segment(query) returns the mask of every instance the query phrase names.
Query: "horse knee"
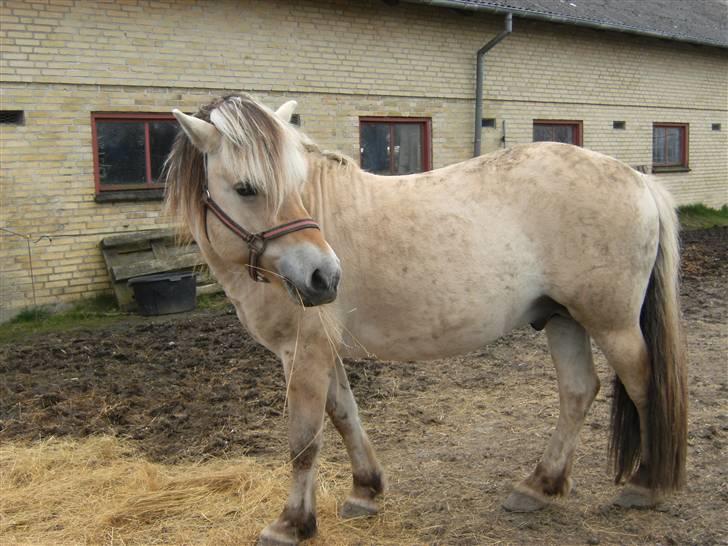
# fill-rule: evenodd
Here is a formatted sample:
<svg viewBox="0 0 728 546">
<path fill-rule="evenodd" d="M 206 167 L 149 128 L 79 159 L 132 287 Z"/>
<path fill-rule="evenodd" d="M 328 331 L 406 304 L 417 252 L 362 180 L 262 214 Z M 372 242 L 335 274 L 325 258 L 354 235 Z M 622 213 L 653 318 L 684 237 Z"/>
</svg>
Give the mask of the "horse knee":
<svg viewBox="0 0 728 546">
<path fill-rule="evenodd" d="M 350 433 L 352 429 L 351 420 L 357 417 L 357 411 L 339 397 L 333 396 L 330 393 L 327 399 L 326 406 L 326 412 L 334 426 L 341 435 L 344 436 Z"/>
</svg>

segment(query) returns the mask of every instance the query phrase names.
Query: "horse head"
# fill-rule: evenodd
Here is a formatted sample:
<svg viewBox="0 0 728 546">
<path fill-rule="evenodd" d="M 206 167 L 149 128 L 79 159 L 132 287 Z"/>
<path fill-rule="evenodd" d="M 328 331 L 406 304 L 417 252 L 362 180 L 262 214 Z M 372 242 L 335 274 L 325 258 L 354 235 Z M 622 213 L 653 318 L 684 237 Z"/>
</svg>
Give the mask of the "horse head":
<svg viewBox="0 0 728 546">
<path fill-rule="evenodd" d="M 329 303 L 335 299 L 341 272 L 339 260 L 304 207 L 300 193 L 307 177 L 307 166 L 300 134 L 288 123 L 296 103 L 290 100 L 275 113 L 246 95 L 232 95 L 212 102 L 193 116 L 173 110 L 181 129 L 167 163 L 167 203 L 171 212 L 177 215 L 190 230 L 209 262 L 211 257 L 227 269 L 247 267 L 252 280 L 272 283 L 285 287 L 296 302 L 308 306 Z"/>
</svg>

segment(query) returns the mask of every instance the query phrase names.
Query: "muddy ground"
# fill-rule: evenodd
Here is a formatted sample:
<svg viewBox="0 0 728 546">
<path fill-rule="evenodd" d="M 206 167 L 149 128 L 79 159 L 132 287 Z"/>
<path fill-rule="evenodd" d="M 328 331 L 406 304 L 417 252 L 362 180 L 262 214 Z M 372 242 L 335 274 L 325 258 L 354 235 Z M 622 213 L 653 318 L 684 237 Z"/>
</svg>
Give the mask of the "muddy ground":
<svg viewBox="0 0 728 546">
<path fill-rule="evenodd" d="M 575 493 L 537 514 L 509 514 L 499 507 L 513 483 L 526 475 L 537 462 L 558 416 L 556 384 L 543 333 L 522 329 L 468 356 L 432 362 L 385 362 L 366 360 L 345 362 L 365 426 L 388 474 L 389 490 L 384 507 L 402 513 L 413 543 L 457 544 L 510 543 L 613 544 L 724 544 L 728 542 L 728 332 L 726 310 L 728 287 L 728 229 L 714 229 L 684 234 L 683 302 L 690 357 L 690 428 L 687 490 L 667 500 L 657 510 L 625 511 L 609 504 L 615 492 L 606 464 L 611 373 L 598 353 L 596 359 L 603 387 L 586 421 L 574 469 Z M 242 331 L 230 306 L 153 320 L 129 317 L 112 326 L 40 335 L 0 347 L 0 441 L 27 441 L 54 436 L 83 437 L 94 434 L 112 434 L 132 439 L 147 458 L 166 463 L 242 454 L 279 462 L 286 457 L 283 375 L 277 360 Z M 322 457 L 331 461 L 345 461 L 344 449 L 328 425 Z"/>
</svg>

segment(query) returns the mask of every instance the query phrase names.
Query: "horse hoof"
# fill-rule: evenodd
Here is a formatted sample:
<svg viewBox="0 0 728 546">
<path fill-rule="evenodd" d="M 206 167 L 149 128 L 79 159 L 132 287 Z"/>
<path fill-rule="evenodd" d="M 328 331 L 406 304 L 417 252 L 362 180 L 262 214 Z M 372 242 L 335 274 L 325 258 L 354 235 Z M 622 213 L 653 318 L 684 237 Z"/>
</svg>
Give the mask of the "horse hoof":
<svg viewBox="0 0 728 546">
<path fill-rule="evenodd" d="M 647 488 L 639 486 L 628 484 L 623 489 L 613 501 L 614 504 L 623 508 L 639 508 L 643 509 L 654 508 L 659 502 L 659 496 Z"/>
<path fill-rule="evenodd" d="M 258 540 L 257 546 L 296 546 L 300 543 L 296 540 L 278 540 L 277 538 L 261 536 Z"/>
<path fill-rule="evenodd" d="M 257 546 L 296 546 L 300 543 L 298 541 L 280 540 L 270 537 L 260 536 L 257 542 Z"/>
<path fill-rule="evenodd" d="M 538 511 L 546 507 L 549 503 L 544 500 L 517 490 L 514 490 L 503 503 L 501 507 L 510 512 L 520 512 L 522 513 Z"/>
<path fill-rule="evenodd" d="M 263 530 L 257 542 L 257 546 L 296 546 L 301 543 L 295 538 L 274 530 L 269 526 Z"/>
<path fill-rule="evenodd" d="M 341 518 L 348 519 L 375 516 L 378 512 L 378 506 L 374 501 L 370 500 L 350 497 L 344 503 L 340 511 Z"/>
<path fill-rule="evenodd" d="M 257 546 L 296 546 L 300 544 L 297 540 L 282 539 L 276 538 L 269 536 L 265 536 L 261 535 L 257 542 Z"/>
</svg>

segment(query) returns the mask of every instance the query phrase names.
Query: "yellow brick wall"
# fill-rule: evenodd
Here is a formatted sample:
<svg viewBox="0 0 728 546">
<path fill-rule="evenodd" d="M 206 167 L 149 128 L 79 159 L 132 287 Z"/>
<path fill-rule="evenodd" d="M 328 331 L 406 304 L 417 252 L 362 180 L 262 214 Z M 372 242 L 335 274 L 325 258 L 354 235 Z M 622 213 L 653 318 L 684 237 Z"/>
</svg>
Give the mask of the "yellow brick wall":
<svg viewBox="0 0 728 546">
<path fill-rule="evenodd" d="M 164 226 L 159 202 L 95 203 L 90 114 L 95 111 L 167 112 L 174 107 L 192 111 L 215 95 L 238 90 L 249 91 L 271 105 L 296 97 L 305 131 L 323 146 L 358 157 L 358 117 L 364 115 L 431 116 L 434 167 L 466 159 L 471 155 L 475 51 L 503 28 L 502 16 L 462 16 L 448 10 L 403 3 L 392 8 L 382 2 L 250 0 L 202 2 L 181 1 L 4 1 L 0 5 L 0 108 L 25 110 L 26 125 L 0 128 L 0 226 L 34 236 L 51 235 L 31 246 L 37 303 L 56 303 L 108 290 L 109 284 L 97 244 L 104 234 Z M 514 32 L 486 56 L 485 117 L 496 117 L 499 128 L 483 130 L 484 152 L 498 148 L 502 121 L 506 121 L 507 145 L 532 141 L 532 119 L 571 119 L 584 121 L 584 145 L 637 165 L 650 165 L 653 121 L 690 123 L 690 173 L 660 174 L 681 203 L 702 202 L 715 206 L 728 202 L 728 63 L 725 50 L 515 19 Z M 4 234 L 0 236 L 0 317 L 32 301 L 26 241 Z M 625 120 L 626 131 L 612 130 L 612 120 Z M 710 131 L 710 123 L 722 123 L 723 131 Z"/>
<path fill-rule="evenodd" d="M 486 117 L 496 118 L 496 129 L 483 129 L 483 151 L 493 151 L 501 145 L 502 121 L 506 120 L 506 145 L 532 141 L 533 119 L 571 120 L 583 122 L 583 145 L 619 159 L 632 166 L 652 166 L 652 134 L 654 122 L 688 123 L 689 140 L 688 160 L 690 172 L 661 173 L 655 175 L 671 192 L 679 204 L 703 203 L 715 207 L 720 207 L 728 202 L 728 113 L 718 110 L 690 110 L 679 108 L 662 108 L 572 104 L 537 104 L 516 101 L 512 102 L 491 101 L 486 107 Z M 625 130 L 613 129 L 613 121 L 626 121 Z M 712 131 L 711 123 L 721 123 L 722 131 Z"/>
<path fill-rule="evenodd" d="M 472 99 L 474 52 L 502 28 L 502 17 L 481 15 L 465 17 L 444 9 L 406 4 L 391 7 L 378 0 L 362 1 L 218 0 L 214 2 L 80 1 L 63 0 L 31 1 L 5 0 L 1 6 L 3 55 L 0 66 L 5 80 L 142 86 L 238 89 L 431 97 Z M 673 105 L 726 110 L 726 91 L 715 84 L 726 83 L 725 51 L 564 26 L 515 20 L 514 34 L 489 54 L 488 96 L 513 100 L 553 100 L 570 102 Z"/>
</svg>

